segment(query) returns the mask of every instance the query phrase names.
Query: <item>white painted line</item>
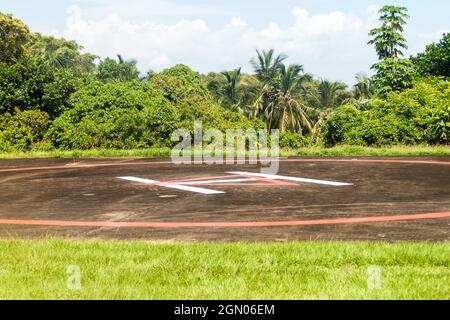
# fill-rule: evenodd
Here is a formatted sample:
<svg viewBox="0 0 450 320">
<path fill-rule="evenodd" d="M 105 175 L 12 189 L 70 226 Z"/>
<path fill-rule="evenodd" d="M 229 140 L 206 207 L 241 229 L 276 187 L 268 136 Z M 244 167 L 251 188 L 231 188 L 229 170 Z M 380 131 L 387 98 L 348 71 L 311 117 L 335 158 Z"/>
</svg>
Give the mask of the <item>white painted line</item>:
<svg viewBox="0 0 450 320">
<path fill-rule="evenodd" d="M 155 185 L 168 188 L 187 191 L 199 193 L 204 194 L 221 194 L 225 193 L 225 192 L 208 189 L 203 188 L 199 188 L 182 185 L 164 183 L 160 183 L 159 181 L 134 177 L 117 177 L 120 179 L 135 182 Z"/>
<path fill-rule="evenodd" d="M 159 181 L 146 179 L 135 177 L 128 176 L 126 177 L 116 177 L 119 179 L 135 182 L 147 184 L 155 184 L 159 183 Z"/>
<path fill-rule="evenodd" d="M 227 173 L 231 174 L 260 177 L 273 180 L 283 180 L 300 182 L 318 184 L 326 185 L 339 186 L 349 186 L 354 184 L 348 183 L 336 182 L 332 181 L 320 180 L 304 178 L 293 177 L 276 175 L 245 172 L 229 172 Z"/>
<path fill-rule="evenodd" d="M 195 181 L 177 182 L 174 184 L 189 185 L 207 184 L 218 183 L 224 183 L 243 182 L 254 181 L 258 181 L 258 179 L 246 178 L 242 179 L 238 179 L 218 180 L 213 180 Z"/>
<path fill-rule="evenodd" d="M 202 188 L 192 187 L 183 185 L 169 184 L 157 184 L 160 186 L 175 189 L 181 190 L 194 192 L 198 193 L 211 195 L 214 194 L 224 194 L 225 192 L 208 189 Z"/>
</svg>

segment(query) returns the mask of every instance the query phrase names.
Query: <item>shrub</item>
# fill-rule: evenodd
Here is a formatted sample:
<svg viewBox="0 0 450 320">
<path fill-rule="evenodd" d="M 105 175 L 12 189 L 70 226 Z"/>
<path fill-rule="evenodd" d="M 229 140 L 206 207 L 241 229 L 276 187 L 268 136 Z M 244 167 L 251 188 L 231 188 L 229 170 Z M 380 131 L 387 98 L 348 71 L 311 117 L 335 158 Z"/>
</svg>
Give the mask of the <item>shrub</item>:
<svg viewBox="0 0 450 320">
<path fill-rule="evenodd" d="M 119 83 L 104 83 L 96 82 L 76 92 L 71 98 L 70 102 L 73 108 L 67 111 L 53 122 L 48 134 L 55 147 L 66 149 L 115 148 L 133 148 L 170 145 L 170 133 L 178 127 L 179 117 L 176 109 L 160 94 L 144 83 L 139 82 Z"/>
<path fill-rule="evenodd" d="M 363 121 L 362 113 L 356 106 L 343 106 L 325 122 L 322 128 L 323 137 L 326 145 L 331 146 L 342 143 L 349 144 L 364 144 L 359 130 L 361 130 Z"/>
<path fill-rule="evenodd" d="M 291 148 L 295 149 L 296 148 L 307 147 L 312 145 L 312 141 L 310 138 L 306 137 L 300 132 L 296 133 L 290 132 L 289 131 L 280 134 L 280 147 L 283 148 Z"/>
<path fill-rule="evenodd" d="M 4 151 L 19 150 L 30 150 L 35 146 L 41 143 L 48 128 L 50 123 L 49 116 L 45 112 L 32 110 L 33 111 L 24 111 L 16 110 L 15 114 L 6 113 L 0 117 L 0 150 Z"/>
<path fill-rule="evenodd" d="M 377 100 L 370 110 L 362 111 L 355 107 L 342 107 L 330 117 L 323 127 L 323 137 L 327 146 L 333 146 L 337 144 L 369 145 L 410 144 L 445 144 L 449 142 L 450 122 L 450 82 L 437 79 L 429 79 L 416 82 L 413 88 L 397 93 L 390 93 L 385 100 Z"/>
</svg>

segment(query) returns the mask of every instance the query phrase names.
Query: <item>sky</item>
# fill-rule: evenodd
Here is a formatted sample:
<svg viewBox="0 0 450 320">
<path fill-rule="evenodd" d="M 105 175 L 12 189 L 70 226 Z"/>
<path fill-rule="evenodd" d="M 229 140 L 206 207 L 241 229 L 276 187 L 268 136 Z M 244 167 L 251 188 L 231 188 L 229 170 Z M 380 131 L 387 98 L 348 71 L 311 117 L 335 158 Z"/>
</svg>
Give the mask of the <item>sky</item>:
<svg viewBox="0 0 450 320">
<path fill-rule="evenodd" d="M 255 49 L 274 49 L 289 56 L 288 63 L 296 63 L 304 66 L 305 71 L 313 74 L 317 77 L 352 84 L 357 73 L 362 72 L 370 73 L 370 68 L 377 60 L 374 48 L 366 44 L 369 40 L 368 31 L 378 25 L 377 12 L 384 4 L 407 6 L 410 16 L 405 33 L 409 46 L 406 56 L 423 51 L 426 45 L 439 40 L 444 32 L 450 32 L 450 0 L 406 0 L 402 1 L 354 0 L 140 0 L 0 0 L 0 12 L 12 14 L 26 23 L 33 31 L 74 40 L 83 46 L 86 52 L 92 52 L 103 58 L 120 54 L 125 58 L 138 60 L 138 67 L 143 73 L 150 69 L 158 71 L 179 63 L 185 64 L 202 73 L 213 71 L 218 72 L 242 67 L 245 72 L 251 72 L 250 58 L 255 56 Z"/>
</svg>

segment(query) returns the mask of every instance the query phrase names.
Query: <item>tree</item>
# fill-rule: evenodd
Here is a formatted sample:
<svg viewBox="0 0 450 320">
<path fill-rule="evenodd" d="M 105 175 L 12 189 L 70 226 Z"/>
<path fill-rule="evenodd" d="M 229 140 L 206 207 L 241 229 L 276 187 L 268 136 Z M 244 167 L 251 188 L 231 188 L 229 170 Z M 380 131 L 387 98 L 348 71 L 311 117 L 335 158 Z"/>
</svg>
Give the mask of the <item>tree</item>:
<svg viewBox="0 0 450 320">
<path fill-rule="evenodd" d="M 152 88 L 156 89 L 179 110 L 181 121 L 182 119 L 181 127 L 193 130 L 194 120 L 203 121 L 205 127 L 214 128 L 224 131 L 230 128 L 241 128 L 246 129 L 263 127 L 262 123 L 258 121 L 251 121 L 241 114 L 227 110 L 217 103 L 208 89 L 205 79 L 197 72 L 184 65 L 177 65 L 154 75 L 149 82 Z M 216 76 L 209 75 L 213 80 Z M 220 76 L 223 82 L 223 75 Z"/>
<path fill-rule="evenodd" d="M 280 68 L 283 62 L 288 57 L 284 55 L 274 56 L 274 48 L 267 51 L 263 50 L 263 51 L 256 50 L 257 57 L 250 60 L 255 73 L 255 77 L 259 82 L 255 87 L 258 91 L 252 106 L 253 111 L 252 113 L 254 117 L 261 116 L 270 129 L 272 127 L 271 120 L 269 117 L 270 112 L 268 108 L 272 105 L 273 107 L 274 99 L 276 98 L 277 88 L 280 78 Z"/>
<path fill-rule="evenodd" d="M 65 68 L 71 69 L 78 73 L 85 74 L 92 74 L 96 68 L 94 61 L 99 57 L 90 53 L 82 54 L 79 52 L 84 48 L 74 41 L 70 41 L 63 39 L 59 39 L 49 36 L 43 36 L 39 34 L 34 34 L 33 41 L 31 48 L 33 53 L 42 57 L 53 67 L 60 69 Z"/>
<path fill-rule="evenodd" d="M 371 67 L 377 74 L 373 77 L 373 81 L 380 93 L 384 95 L 391 91 L 398 91 L 412 86 L 412 66 L 409 60 L 398 59 L 403 55 L 402 49 L 407 49 L 406 40 L 402 34 L 406 20 L 409 16 L 407 14 L 407 10 L 405 7 L 385 6 L 379 11 L 380 15 L 381 27 L 373 29 L 368 34 L 374 38 L 368 42 L 374 45 L 380 61 Z"/>
<path fill-rule="evenodd" d="M 232 106 L 236 105 L 238 102 L 238 87 L 241 77 L 241 68 L 239 68 L 233 71 L 226 71 L 221 73 L 225 77 L 226 81 L 226 85 L 223 90 L 225 94 Z"/>
<path fill-rule="evenodd" d="M 311 130 L 311 121 L 308 114 L 312 109 L 307 107 L 306 100 L 303 96 L 305 91 L 305 83 L 311 81 L 312 77 L 308 74 L 303 74 L 303 66 L 295 64 L 287 66 L 282 62 L 288 57 L 282 54 L 275 56 L 273 49 L 261 51 L 257 50 L 257 57 L 250 61 L 253 66 L 257 82 L 250 82 L 253 86 L 248 86 L 246 91 L 251 92 L 254 99 L 252 106 L 253 112 L 253 116 L 257 116 L 265 121 L 268 129 L 278 128 L 282 134 L 287 130 Z"/>
<path fill-rule="evenodd" d="M 326 80 L 321 80 L 319 85 L 318 92 L 318 109 L 323 111 L 328 110 L 333 110 L 337 108 L 345 99 L 343 95 L 347 89 L 347 85 L 341 82 L 333 82 Z"/>
<path fill-rule="evenodd" d="M 344 105 L 350 105 L 355 106 L 362 110 L 366 110 L 370 109 L 376 97 L 376 93 L 374 91 L 374 87 L 372 79 L 368 77 L 366 73 L 359 73 L 355 76 L 356 80 L 356 84 L 353 87 L 352 97 L 346 99 L 341 103 Z"/>
<path fill-rule="evenodd" d="M 12 65 L 0 62 L 0 112 L 7 112 L 14 114 L 16 108 L 23 110 L 40 110 L 46 112 L 52 120 L 69 107 L 68 100 L 71 94 L 75 92 L 82 84 L 83 80 L 68 69 L 56 69 L 50 66 L 43 58 L 24 54 Z"/>
<path fill-rule="evenodd" d="M 288 57 L 282 54 L 274 57 L 274 48 L 267 51 L 263 50 L 263 51 L 256 50 L 257 54 L 257 57 L 250 60 L 250 62 L 253 66 L 256 78 L 265 84 L 272 84 L 274 80 L 278 77 L 279 73 L 279 69 L 284 60 Z"/>
<path fill-rule="evenodd" d="M 359 73 L 355 76 L 356 80 L 356 83 L 353 88 L 354 94 L 354 98 L 357 100 L 367 100 L 371 98 L 372 92 L 372 84 L 370 78 L 364 73 Z"/>
<path fill-rule="evenodd" d="M 388 58 L 394 58 L 396 59 L 404 55 L 401 49 L 407 49 L 406 40 L 402 34 L 406 20 L 409 17 L 407 13 L 407 8 L 403 7 L 389 6 L 385 6 L 379 10 L 381 24 L 383 25 L 368 32 L 370 36 L 374 37 L 368 44 L 374 44 L 379 58 L 381 60 Z"/>
<path fill-rule="evenodd" d="M 192 70 L 184 65 L 180 64 L 164 70 L 163 71 L 152 76 L 149 82 L 155 88 L 162 92 L 167 99 L 175 105 L 179 105 L 186 103 L 190 105 L 195 103 L 198 99 L 212 99 L 205 83 L 199 73 Z"/>
<path fill-rule="evenodd" d="M 30 150 L 37 145 L 43 140 L 50 123 L 48 114 L 42 111 L 34 110 L 21 111 L 17 109 L 13 115 L 6 113 L 0 116 L 0 150 L 4 151 L 13 150 Z"/>
<path fill-rule="evenodd" d="M 388 58 L 372 66 L 376 73 L 373 77 L 373 81 L 375 84 L 380 95 L 385 96 L 390 92 L 395 91 L 400 91 L 404 89 L 412 87 L 414 79 L 415 74 L 413 65 L 410 60 L 406 59 L 398 59 Z"/>
<path fill-rule="evenodd" d="M 315 123 L 312 131 L 316 136 L 320 131 L 323 124 L 329 117 L 332 113 L 340 107 L 345 100 L 349 98 L 349 93 L 345 90 L 347 89 L 347 85 L 341 82 L 333 82 L 326 80 L 321 80 L 315 93 L 313 103 L 315 107 L 316 111 Z"/>
<path fill-rule="evenodd" d="M 427 46 L 425 52 L 419 53 L 416 57 L 412 57 L 411 60 L 415 66 L 417 70 L 419 76 L 425 77 L 432 76 L 440 76 L 450 78 L 450 33 L 446 33 L 440 41 Z"/>
<path fill-rule="evenodd" d="M 101 61 L 98 67 L 98 71 L 97 78 L 104 82 L 112 81 L 117 82 L 124 82 L 128 81 L 139 80 L 139 73 L 136 66 L 137 64 L 136 60 L 131 60 L 125 61 L 121 55 L 118 55 L 118 62 L 110 58 L 106 58 L 105 60 Z"/>
<path fill-rule="evenodd" d="M 7 15 L 0 13 L 0 62 L 11 63 L 15 62 L 22 54 L 25 50 L 31 36 L 28 27 L 19 20 L 12 17 L 12 15 Z"/>
<path fill-rule="evenodd" d="M 302 75 L 303 69 L 301 65 L 292 64 L 287 67 L 282 63 L 280 66 L 280 85 L 277 91 L 276 97 L 273 102 L 269 118 L 277 118 L 280 133 L 284 133 L 287 127 L 296 130 L 301 129 L 304 127 L 311 131 L 311 121 L 308 116 L 305 106 L 300 103 L 296 96 L 299 88 L 306 81 L 310 80 L 310 75 Z"/>
</svg>

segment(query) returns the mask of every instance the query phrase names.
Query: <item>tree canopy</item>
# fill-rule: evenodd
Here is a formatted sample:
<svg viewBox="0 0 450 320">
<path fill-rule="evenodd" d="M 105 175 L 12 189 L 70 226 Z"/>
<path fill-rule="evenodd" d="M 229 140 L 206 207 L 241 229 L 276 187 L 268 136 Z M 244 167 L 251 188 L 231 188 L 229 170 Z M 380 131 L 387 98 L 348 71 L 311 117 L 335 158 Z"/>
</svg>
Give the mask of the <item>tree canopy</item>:
<svg viewBox="0 0 450 320">
<path fill-rule="evenodd" d="M 17 61 L 24 51 L 31 38 L 30 32 L 27 26 L 21 21 L 15 18 L 11 15 L 5 15 L 0 12 L 0 62 L 11 63 Z"/>
<path fill-rule="evenodd" d="M 450 33 L 445 33 L 442 38 L 439 42 L 428 45 L 423 53 L 420 53 L 416 56 L 411 58 L 411 59 L 417 70 L 419 76 L 425 77 L 434 76 L 440 76 L 450 78 Z"/>
<path fill-rule="evenodd" d="M 33 33 L 19 20 L 10 15 L 0 14 L 0 151 L 25 150 L 112 148 L 123 149 L 133 148 L 172 147 L 170 136 L 174 129 L 183 128 L 194 131 L 194 121 L 202 121 L 204 128 L 214 128 L 224 132 L 228 129 L 279 129 L 281 146 L 295 148 L 317 144 L 331 146 L 338 144 L 378 145 L 423 143 L 436 144 L 448 144 L 450 136 L 450 46 L 450 34 L 445 34 L 439 42 L 428 45 L 424 52 L 408 59 L 402 58 L 407 45 L 403 32 L 408 16 L 406 7 L 385 6 L 380 11 L 380 26 L 369 33 L 380 60 L 373 65 L 374 75 L 370 78 L 364 73 L 357 73 L 353 87 L 339 81 L 317 78 L 307 72 L 307 67 L 299 63 L 287 63 L 287 55 L 273 49 L 257 50 L 250 62 L 253 72 L 246 73 L 241 66 L 202 75 L 182 63 L 158 72 L 140 72 L 137 61 L 120 56 L 100 59 L 94 54 L 84 52 L 83 47 L 74 41 Z"/>
</svg>

